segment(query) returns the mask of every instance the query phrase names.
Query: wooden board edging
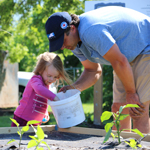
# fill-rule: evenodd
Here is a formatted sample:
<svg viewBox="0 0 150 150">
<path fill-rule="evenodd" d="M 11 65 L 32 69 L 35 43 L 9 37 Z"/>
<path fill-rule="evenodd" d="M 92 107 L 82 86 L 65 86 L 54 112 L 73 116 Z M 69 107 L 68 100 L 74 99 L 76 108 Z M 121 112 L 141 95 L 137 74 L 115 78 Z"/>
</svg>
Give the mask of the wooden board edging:
<svg viewBox="0 0 150 150">
<path fill-rule="evenodd" d="M 0 127 L 0 134 L 10 134 L 17 133 L 18 129 L 17 127 Z M 55 125 L 42 125 L 42 128 L 44 132 L 47 131 L 51 131 L 55 130 Z M 25 133 L 29 133 L 34 132 L 32 127 L 30 126 L 29 130 Z M 18 127 L 21 128 L 23 127 Z"/>
<path fill-rule="evenodd" d="M 104 136 L 106 135 L 106 133 L 104 129 L 96 129 L 92 128 L 76 127 L 72 127 L 70 128 L 65 129 L 59 128 L 58 127 L 58 131 L 63 132 L 75 133 L 80 134 L 87 134 L 91 135 Z M 137 134 L 132 132 L 123 132 L 122 130 L 121 135 L 122 137 L 126 139 L 127 138 L 136 138 L 137 140 L 141 137 Z M 142 140 L 145 141 L 150 142 L 150 134 L 149 134 Z M 116 134 L 116 131 L 113 130 L 112 132 L 115 134 Z M 143 135 L 145 135 L 144 133 Z"/>
<path fill-rule="evenodd" d="M 104 129 L 87 128 L 81 127 L 77 127 L 63 128 L 56 128 L 56 125 L 43 125 L 41 126 L 44 132 L 47 131 L 55 131 L 57 129 L 57 131 L 62 132 L 74 133 L 79 134 L 87 134 L 91 135 L 104 136 L 106 135 L 106 133 Z M 17 133 L 18 129 L 17 127 L 1 127 L 0 130 L 0 134 L 10 134 Z M 126 139 L 127 138 L 136 138 L 137 140 L 141 137 L 137 134 L 132 132 L 123 132 L 122 130 L 121 135 L 122 137 Z M 150 134 L 149 134 L 142 140 L 145 141 L 150 142 Z M 34 132 L 31 126 L 30 129 L 26 132 L 29 133 Z M 115 134 L 116 134 L 116 131 L 113 130 L 112 132 Z"/>
</svg>

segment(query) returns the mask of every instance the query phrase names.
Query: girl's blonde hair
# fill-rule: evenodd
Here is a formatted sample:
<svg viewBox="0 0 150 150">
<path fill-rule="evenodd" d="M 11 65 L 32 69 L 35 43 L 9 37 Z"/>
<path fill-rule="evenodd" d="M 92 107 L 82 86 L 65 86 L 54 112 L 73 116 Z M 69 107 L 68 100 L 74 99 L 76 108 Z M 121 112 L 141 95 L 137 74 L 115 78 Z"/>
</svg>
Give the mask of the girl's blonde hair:
<svg viewBox="0 0 150 150">
<path fill-rule="evenodd" d="M 62 62 L 60 58 L 57 54 L 48 52 L 43 52 L 45 53 L 41 54 L 37 57 L 38 60 L 35 68 L 33 72 L 36 75 L 41 75 L 48 66 L 53 65 L 59 73 L 59 78 L 63 84 L 64 86 L 64 81 L 68 84 L 70 85 L 71 83 L 70 77 L 69 76 L 65 70 L 64 69 L 63 63 Z M 56 84 L 57 86 L 59 85 L 59 81 L 58 79 Z"/>
</svg>

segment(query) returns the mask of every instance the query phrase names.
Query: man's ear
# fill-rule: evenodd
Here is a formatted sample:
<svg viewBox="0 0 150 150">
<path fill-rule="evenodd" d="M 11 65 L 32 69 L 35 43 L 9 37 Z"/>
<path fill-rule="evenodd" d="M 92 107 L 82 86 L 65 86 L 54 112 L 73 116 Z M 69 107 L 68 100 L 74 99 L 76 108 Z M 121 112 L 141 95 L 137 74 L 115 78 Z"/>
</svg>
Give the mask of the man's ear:
<svg viewBox="0 0 150 150">
<path fill-rule="evenodd" d="M 71 25 L 71 30 L 74 30 L 76 27 L 73 25 Z"/>
<path fill-rule="evenodd" d="M 76 32 L 77 28 L 73 25 L 71 25 L 71 30 L 72 32 Z"/>
</svg>

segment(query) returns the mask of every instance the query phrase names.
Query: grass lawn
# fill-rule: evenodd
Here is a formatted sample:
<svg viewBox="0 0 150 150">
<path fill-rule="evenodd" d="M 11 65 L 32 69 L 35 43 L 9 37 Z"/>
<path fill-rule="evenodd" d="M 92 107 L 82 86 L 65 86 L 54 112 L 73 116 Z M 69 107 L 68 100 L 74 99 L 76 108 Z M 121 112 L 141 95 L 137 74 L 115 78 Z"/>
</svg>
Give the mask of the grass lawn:
<svg viewBox="0 0 150 150">
<path fill-rule="evenodd" d="M 1 116 L 0 117 L 0 127 L 10 127 L 11 125 L 11 120 L 8 118 L 13 118 L 13 113 L 12 115 L 8 114 L 7 115 Z"/>
<path fill-rule="evenodd" d="M 5 113 L 7 114 L 5 114 L 2 116 L 0 116 L 0 127 L 10 127 L 11 126 L 11 122 L 10 118 L 13 118 L 13 114 Z M 94 104 L 92 103 L 83 103 L 82 105 L 86 116 L 86 114 L 92 114 L 94 110 Z M 52 113 L 50 113 L 50 119 L 48 123 L 45 124 L 47 125 L 55 125 L 56 123 L 55 119 Z M 51 108 L 49 106 L 49 111 L 52 112 Z"/>
</svg>

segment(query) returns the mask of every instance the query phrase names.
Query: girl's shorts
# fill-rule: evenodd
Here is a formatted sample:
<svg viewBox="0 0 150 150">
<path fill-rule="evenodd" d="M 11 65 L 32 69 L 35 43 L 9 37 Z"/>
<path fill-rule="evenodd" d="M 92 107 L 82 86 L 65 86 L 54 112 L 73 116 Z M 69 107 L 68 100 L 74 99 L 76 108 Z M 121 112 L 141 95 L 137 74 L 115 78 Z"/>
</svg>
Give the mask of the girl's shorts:
<svg viewBox="0 0 150 150">
<path fill-rule="evenodd" d="M 13 120 L 14 118 L 19 124 L 19 126 L 26 126 L 28 121 L 25 120 L 19 117 L 14 114 Z M 15 123 L 12 122 L 11 127 L 17 127 Z M 36 123 L 38 124 L 31 124 L 34 126 L 41 125 L 41 123 Z"/>
<path fill-rule="evenodd" d="M 132 69 L 135 81 L 135 84 L 136 90 L 141 102 L 143 102 L 143 103 L 150 100 L 150 54 L 143 54 L 145 55 L 140 55 L 135 58 L 130 64 Z M 126 93 L 123 85 L 121 81 L 117 76 L 115 72 L 113 71 L 114 78 L 113 85 L 113 103 L 119 103 L 126 102 Z"/>
<path fill-rule="evenodd" d="M 14 118 L 19 124 L 19 126 L 26 126 L 27 122 L 27 121 L 19 117 L 14 114 L 13 120 Z M 11 127 L 16 127 L 16 123 L 15 125 L 12 121 Z"/>
</svg>

